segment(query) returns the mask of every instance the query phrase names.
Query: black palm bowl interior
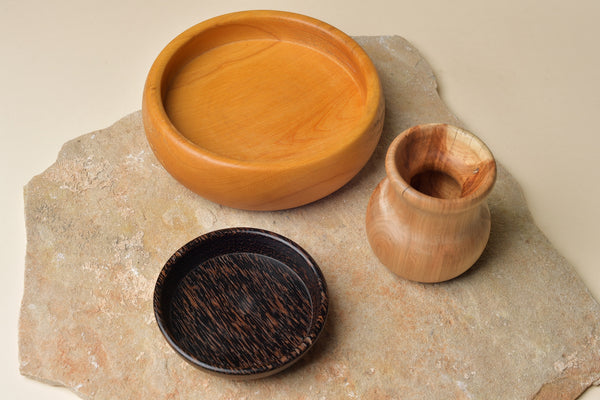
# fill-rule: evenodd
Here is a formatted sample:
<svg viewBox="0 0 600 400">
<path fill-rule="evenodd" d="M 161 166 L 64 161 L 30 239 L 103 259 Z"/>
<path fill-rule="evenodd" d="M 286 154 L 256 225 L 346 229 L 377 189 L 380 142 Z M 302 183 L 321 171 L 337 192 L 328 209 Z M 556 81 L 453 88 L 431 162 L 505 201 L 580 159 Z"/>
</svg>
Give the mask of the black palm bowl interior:
<svg viewBox="0 0 600 400">
<path fill-rule="evenodd" d="M 239 378 L 253 378 L 267 376 L 287 368 L 305 354 L 317 339 L 324 326 L 328 310 L 328 298 L 325 280 L 315 261 L 299 246 L 285 237 L 268 231 L 250 228 L 229 228 L 208 233 L 193 240 L 177 251 L 167 262 L 158 277 L 154 294 L 154 309 L 157 323 L 166 339 L 176 352 L 193 365 L 217 373 Z"/>
</svg>

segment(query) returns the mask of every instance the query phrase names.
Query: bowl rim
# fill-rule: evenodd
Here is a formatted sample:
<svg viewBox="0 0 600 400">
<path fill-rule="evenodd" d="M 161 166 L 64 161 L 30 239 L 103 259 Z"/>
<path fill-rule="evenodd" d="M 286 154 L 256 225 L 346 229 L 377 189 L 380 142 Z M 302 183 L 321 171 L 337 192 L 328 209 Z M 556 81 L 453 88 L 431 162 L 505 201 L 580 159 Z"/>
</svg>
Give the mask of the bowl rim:
<svg viewBox="0 0 600 400">
<path fill-rule="evenodd" d="M 200 156 L 222 166 L 250 167 L 254 170 L 288 169 L 297 168 L 299 164 L 315 164 L 344 153 L 360 140 L 377 119 L 382 117 L 380 111 L 383 101 L 382 87 L 376 69 L 368 55 L 356 41 L 340 30 L 320 20 L 304 15 L 292 12 L 273 10 L 249 10 L 230 13 L 210 18 L 191 27 L 174 38 L 159 54 L 151 67 L 146 80 L 143 95 L 143 106 L 150 117 L 150 122 L 161 129 L 177 147 L 192 156 Z M 163 104 L 162 80 L 171 59 L 182 48 L 199 35 L 211 28 L 221 25 L 239 23 L 249 18 L 256 19 L 287 19 L 299 22 L 325 33 L 337 42 L 349 49 L 353 59 L 361 66 L 362 73 L 365 78 L 365 98 L 364 111 L 356 126 L 349 130 L 348 139 L 338 145 L 330 147 L 327 151 L 321 151 L 298 158 L 294 157 L 282 160 L 270 160 L 256 159 L 244 160 L 211 151 L 191 141 L 173 125 Z"/>
<path fill-rule="evenodd" d="M 233 227 L 216 230 L 206 233 L 193 239 L 176 251 L 163 266 L 157 278 L 153 295 L 153 307 L 156 322 L 163 336 L 176 353 L 191 364 L 210 372 L 232 377 L 245 378 L 257 378 L 271 375 L 289 367 L 305 355 L 316 342 L 323 330 L 328 316 L 329 302 L 326 281 L 320 268 L 311 256 L 301 247 L 296 243 L 284 236 L 267 230 L 247 227 Z M 314 304 L 311 298 L 312 317 L 308 331 L 302 342 L 286 355 L 287 360 L 283 361 L 279 360 L 259 367 L 232 369 L 215 366 L 197 359 L 180 347 L 177 340 L 171 335 L 168 317 L 163 317 L 163 311 L 164 298 L 168 277 L 176 271 L 180 261 L 200 247 L 209 244 L 214 240 L 225 239 L 234 235 L 255 235 L 260 236 L 265 240 L 272 241 L 285 246 L 301 257 L 306 262 L 303 266 L 315 280 L 319 295 L 318 303 Z M 187 272 L 177 279 L 179 283 L 187 274 Z"/>
</svg>

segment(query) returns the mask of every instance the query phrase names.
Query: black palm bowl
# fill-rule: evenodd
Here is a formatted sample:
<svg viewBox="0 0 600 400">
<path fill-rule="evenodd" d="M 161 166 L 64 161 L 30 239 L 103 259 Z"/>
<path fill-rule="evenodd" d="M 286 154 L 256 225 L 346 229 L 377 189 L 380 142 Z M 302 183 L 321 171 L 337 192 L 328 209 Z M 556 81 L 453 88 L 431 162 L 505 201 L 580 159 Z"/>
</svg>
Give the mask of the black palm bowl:
<svg viewBox="0 0 600 400">
<path fill-rule="evenodd" d="M 287 368 L 304 355 L 315 342 L 324 327 L 328 310 L 328 300 L 326 284 L 321 271 L 309 254 L 289 239 L 268 231 L 250 228 L 230 228 L 207 233 L 186 244 L 168 260 L 158 277 L 154 294 L 154 309 L 157 323 L 165 338 L 177 353 L 193 365 L 212 372 L 236 378 L 254 378 L 267 376 Z"/>
</svg>

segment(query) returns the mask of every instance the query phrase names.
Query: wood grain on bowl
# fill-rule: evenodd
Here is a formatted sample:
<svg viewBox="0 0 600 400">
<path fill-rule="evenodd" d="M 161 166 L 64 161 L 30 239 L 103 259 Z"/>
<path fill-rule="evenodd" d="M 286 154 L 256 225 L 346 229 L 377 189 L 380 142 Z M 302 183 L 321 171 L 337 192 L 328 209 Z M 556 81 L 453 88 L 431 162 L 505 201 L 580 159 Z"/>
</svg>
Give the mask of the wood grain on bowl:
<svg viewBox="0 0 600 400">
<path fill-rule="evenodd" d="M 143 98 L 143 118 L 148 140 L 157 157 L 169 173 L 191 190 L 208 199 L 231 207 L 255 210 L 274 210 L 295 207 L 320 199 L 344 185 L 364 166 L 377 145 L 383 126 L 384 102 L 378 75 L 370 59 L 355 41 L 334 27 L 307 16 L 277 11 L 246 11 L 217 17 L 194 26 L 173 40 L 158 56 L 148 75 Z"/>
<path fill-rule="evenodd" d="M 231 228 L 208 233 L 195 239 L 178 250 L 165 265 L 157 280 L 154 297 L 154 308 L 157 321 L 163 335 L 176 352 L 192 364 L 208 371 L 236 378 L 255 378 L 271 375 L 288 367 L 304 355 L 317 339 L 325 324 L 328 308 L 327 288 L 322 273 L 312 258 L 298 245 L 286 238 L 271 232 L 250 228 Z"/>
</svg>

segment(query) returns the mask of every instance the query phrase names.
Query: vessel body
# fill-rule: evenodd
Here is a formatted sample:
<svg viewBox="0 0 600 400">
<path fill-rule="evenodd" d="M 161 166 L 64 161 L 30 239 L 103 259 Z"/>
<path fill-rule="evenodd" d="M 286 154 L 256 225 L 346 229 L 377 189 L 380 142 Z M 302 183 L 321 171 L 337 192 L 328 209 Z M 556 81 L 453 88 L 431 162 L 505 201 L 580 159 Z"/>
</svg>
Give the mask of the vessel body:
<svg viewBox="0 0 600 400">
<path fill-rule="evenodd" d="M 486 199 L 493 186 L 496 176 L 496 166 L 491 152 L 477 137 L 462 129 L 443 124 L 428 124 L 414 127 L 402 133 L 391 144 L 386 157 L 386 176 L 373 192 L 367 209 L 366 222 L 367 235 L 372 249 L 382 263 L 394 273 L 406 279 L 422 282 L 439 282 L 451 279 L 463 273 L 475 263 L 482 253 L 489 239 L 491 224 L 490 213 Z"/>
</svg>

